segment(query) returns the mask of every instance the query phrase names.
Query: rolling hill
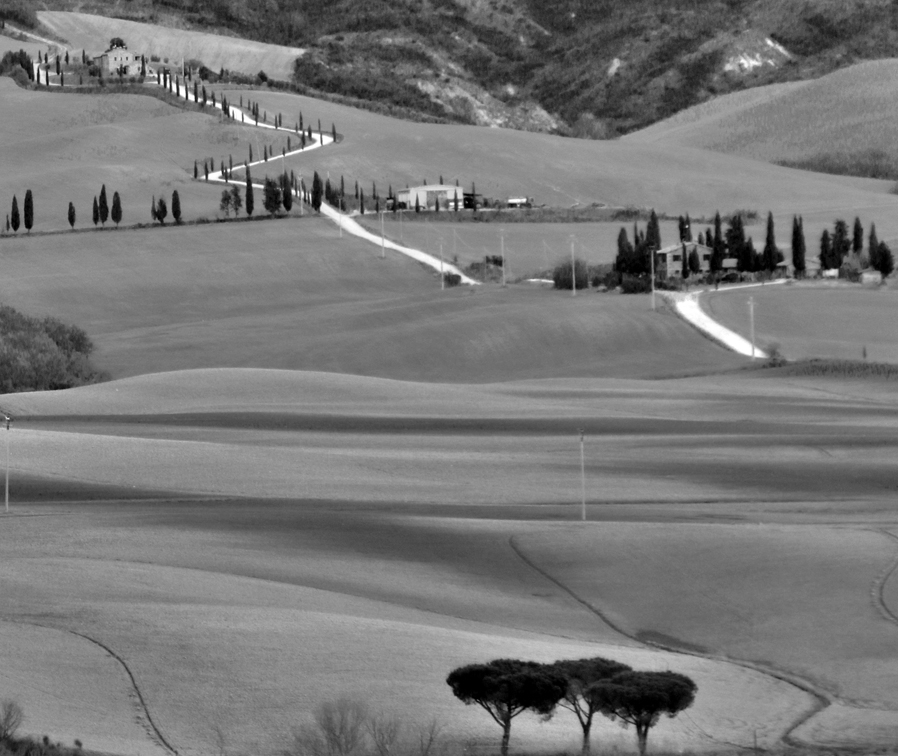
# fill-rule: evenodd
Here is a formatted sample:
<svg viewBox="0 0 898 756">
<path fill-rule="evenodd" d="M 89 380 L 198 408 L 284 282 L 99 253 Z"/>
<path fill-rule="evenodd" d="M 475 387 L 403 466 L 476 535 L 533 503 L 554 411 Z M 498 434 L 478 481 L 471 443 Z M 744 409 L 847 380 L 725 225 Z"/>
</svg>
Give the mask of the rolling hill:
<svg viewBox="0 0 898 756">
<path fill-rule="evenodd" d="M 199 367 L 263 367 L 322 370 L 409 379 L 476 382 L 570 375 L 666 375 L 739 366 L 745 361 L 709 342 L 671 314 L 651 313 L 644 298 L 572 297 L 539 289 L 462 288 L 441 292 L 436 275 L 395 252 L 380 260 L 375 246 L 349 238 L 338 239 L 336 227 L 321 218 L 300 220 L 61 235 L 2 241 L 0 256 L 8 272 L 0 284 L 0 299 L 37 315 L 50 314 L 82 325 L 96 342 L 95 364 L 116 376 Z M 660 362 L 649 345 L 664 342 L 667 359 Z"/>
<path fill-rule="evenodd" d="M 43 0 L 37 9 L 41 22 L 65 38 L 75 38 L 88 27 L 98 30 L 102 22 L 65 20 L 58 11 L 78 11 L 137 22 L 151 22 L 170 29 L 208 31 L 308 50 L 300 65 L 300 84 L 381 104 L 388 102 L 422 112 L 485 125 L 497 124 L 599 137 L 629 132 L 720 94 L 761 84 L 812 78 L 861 60 L 895 56 L 898 16 L 886 0 L 813 0 L 796 5 L 757 0 L 682 2 L 675 0 L 641 0 L 623 5 L 606 2 L 527 0 L 433 0 L 395 3 L 347 0 L 321 5 L 294 0 L 273 0 L 267 7 L 250 0 L 216 3 L 205 0 L 169 0 L 163 5 L 132 0 Z M 258 59 L 245 42 L 235 42 L 248 75 L 258 73 Z M 292 61 L 272 61 L 270 66 L 282 71 Z M 32 18 L 35 10 L 30 7 L 12 18 Z M 207 46 L 210 67 L 219 53 Z"/>
<path fill-rule="evenodd" d="M 865 175 L 878 161 L 883 177 L 898 178 L 898 164 L 891 155 L 889 147 L 898 136 L 896 105 L 898 60 L 890 59 L 860 63 L 815 80 L 774 85 L 727 95 L 694 107 L 624 138 L 626 142 L 703 148 L 725 153 L 741 155 L 771 162 L 787 162 L 824 169 L 828 160 L 834 165 L 855 166 L 839 172 Z"/>
</svg>

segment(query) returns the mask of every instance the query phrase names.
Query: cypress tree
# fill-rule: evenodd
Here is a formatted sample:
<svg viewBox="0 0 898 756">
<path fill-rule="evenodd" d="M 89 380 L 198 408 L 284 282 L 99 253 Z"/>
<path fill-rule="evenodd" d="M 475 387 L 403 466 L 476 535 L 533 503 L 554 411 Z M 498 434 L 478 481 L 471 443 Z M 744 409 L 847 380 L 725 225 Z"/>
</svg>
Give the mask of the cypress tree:
<svg viewBox="0 0 898 756">
<path fill-rule="evenodd" d="M 780 259 L 780 252 L 776 245 L 775 238 L 774 222 L 772 212 L 768 213 L 766 236 L 765 246 L 763 252 L 763 267 L 768 271 L 772 273 L 775 271 Z"/>
<path fill-rule="evenodd" d="M 859 217 L 856 217 L 854 223 L 853 231 L 852 250 L 856 257 L 860 255 L 864 246 L 864 230 Z"/>
<path fill-rule="evenodd" d="M 321 207 L 323 191 L 323 184 L 317 172 L 314 172 L 311 191 L 311 206 L 319 213 Z"/>
<path fill-rule="evenodd" d="M 679 240 L 682 242 L 686 240 L 686 224 L 685 219 L 681 214 L 678 218 L 678 224 Z"/>
<path fill-rule="evenodd" d="M 873 263 L 873 258 L 879 247 L 879 243 L 875 227 L 875 223 L 871 223 L 870 233 L 868 239 L 868 252 L 870 265 L 875 268 L 876 267 Z"/>
<path fill-rule="evenodd" d="M 364 194 L 362 190 L 360 190 L 359 195 L 359 211 L 361 215 L 365 214 L 364 198 Z"/>
<path fill-rule="evenodd" d="M 646 239 L 647 245 L 657 251 L 661 248 L 661 241 L 659 220 L 654 209 L 652 209 L 646 234 Z"/>
<path fill-rule="evenodd" d="M 68 207 L 68 222 L 70 223 L 70 227 L 73 228 L 76 221 L 76 215 L 75 208 L 72 202 L 70 200 Z"/>
<path fill-rule="evenodd" d="M 792 263 L 796 276 L 800 278 L 803 277 L 806 269 L 806 261 L 805 257 L 806 253 L 802 223 L 802 219 L 797 216 L 793 216 L 792 246 Z"/>
<path fill-rule="evenodd" d="M 109 212 L 106 193 L 105 184 L 102 184 L 99 200 L 99 217 L 101 222 L 105 227 L 105 222 L 107 221 Z"/>
<path fill-rule="evenodd" d="M 196 159 L 194 162 L 194 170 L 193 175 L 194 179 L 198 179 L 198 165 Z"/>
<path fill-rule="evenodd" d="M 251 216 L 253 214 L 254 206 L 254 201 L 253 190 L 249 167 L 247 164 L 246 171 L 246 179 L 245 202 L 245 209 L 247 216 Z"/>
<path fill-rule="evenodd" d="M 691 220 L 688 212 L 685 217 L 686 241 L 690 242 L 693 240 L 691 226 Z"/>
<path fill-rule="evenodd" d="M 304 127 L 303 116 L 302 111 L 300 111 L 299 116 L 299 131 L 302 132 L 304 131 Z"/>
<path fill-rule="evenodd" d="M 693 248 L 689 254 L 688 265 L 690 272 L 694 274 L 699 274 L 701 271 L 701 260 L 698 252 L 696 248 Z"/>
<path fill-rule="evenodd" d="M 116 191 L 113 196 L 111 215 L 113 222 L 118 226 L 122 218 L 122 210 L 120 197 L 118 192 Z"/>
<path fill-rule="evenodd" d="M 164 225 L 167 214 L 167 206 L 163 197 L 160 197 L 157 203 L 156 208 L 156 216 L 160 223 Z"/>
<path fill-rule="evenodd" d="M 335 125 L 336 124 L 332 123 L 332 137 L 335 144 L 337 140 L 337 134 L 336 130 Z"/>
<path fill-rule="evenodd" d="M 828 229 L 824 229 L 820 242 L 820 250 L 819 257 L 821 268 L 828 269 L 831 267 L 832 257 L 832 246 L 830 236 Z"/>
<path fill-rule="evenodd" d="M 20 218 L 17 198 L 14 194 L 12 201 L 11 212 L 10 218 L 13 232 L 17 232 L 20 225 Z"/>
<path fill-rule="evenodd" d="M 93 199 L 92 216 L 93 223 L 96 227 L 99 221 L 99 209 L 97 197 L 95 196 Z"/>
<path fill-rule="evenodd" d="M 681 275 L 684 280 L 689 277 L 689 268 L 688 253 L 685 241 L 681 241 Z"/>
<path fill-rule="evenodd" d="M 293 197 L 290 180 L 286 172 L 284 172 L 281 179 L 282 197 L 282 203 L 285 211 L 289 213 L 292 208 L 293 202 Z"/>
<path fill-rule="evenodd" d="M 877 262 L 876 269 L 882 274 L 883 280 L 894 271 L 894 257 L 890 249 L 885 242 L 879 242 L 877 248 L 877 253 L 876 258 Z"/>
<path fill-rule="evenodd" d="M 845 257 L 850 250 L 851 244 L 848 235 L 847 223 L 840 219 L 835 222 L 834 231 L 832 238 L 832 262 L 834 263 L 831 267 L 836 268 L 840 267 Z"/>
<path fill-rule="evenodd" d="M 206 89 L 204 84 L 202 87 L 202 105 L 206 107 L 207 101 L 207 94 Z"/>
<path fill-rule="evenodd" d="M 633 262 L 634 250 L 633 246 L 629 241 L 625 227 L 621 227 L 617 240 L 617 254 L 614 265 L 614 269 L 619 273 L 630 273 L 632 268 Z"/>
<path fill-rule="evenodd" d="M 725 253 L 724 244 L 724 240 L 722 232 L 722 220 L 719 211 L 715 213 L 714 226 L 714 232 L 712 241 L 711 268 L 712 272 L 718 273 L 722 268 Z"/>
<path fill-rule="evenodd" d="M 25 192 L 23 212 L 24 218 L 24 224 L 26 231 L 30 233 L 30 231 L 33 225 L 33 202 L 32 191 L 29 189 Z"/>
<path fill-rule="evenodd" d="M 151 202 L 151 219 L 154 221 L 157 221 L 156 204 L 155 196 L 153 196 Z"/>
</svg>

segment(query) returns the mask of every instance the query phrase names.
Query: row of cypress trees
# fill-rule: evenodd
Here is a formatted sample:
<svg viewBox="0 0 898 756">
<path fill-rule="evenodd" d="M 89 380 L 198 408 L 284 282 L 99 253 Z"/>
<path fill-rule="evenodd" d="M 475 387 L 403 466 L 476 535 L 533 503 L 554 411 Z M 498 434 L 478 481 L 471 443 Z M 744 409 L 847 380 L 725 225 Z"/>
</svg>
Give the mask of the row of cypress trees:
<svg viewBox="0 0 898 756">
<path fill-rule="evenodd" d="M 13 194 L 10 213 L 6 216 L 5 225 L 5 229 L 7 233 L 12 232 L 16 234 L 23 223 L 26 231 L 30 232 L 33 226 L 34 218 L 33 192 L 29 189 L 25 192 L 22 215 L 20 215 L 17 196 Z"/>
</svg>

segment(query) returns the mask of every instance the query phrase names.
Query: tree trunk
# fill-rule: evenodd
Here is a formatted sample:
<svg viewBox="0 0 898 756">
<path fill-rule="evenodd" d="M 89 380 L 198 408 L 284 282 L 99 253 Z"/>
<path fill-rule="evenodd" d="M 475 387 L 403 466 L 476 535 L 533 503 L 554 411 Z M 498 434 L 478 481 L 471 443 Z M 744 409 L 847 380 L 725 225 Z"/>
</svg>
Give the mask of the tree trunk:
<svg viewBox="0 0 898 756">
<path fill-rule="evenodd" d="M 508 756 L 508 752 L 510 736 L 511 720 L 509 719 L 503 723 L 503 733 L 500 752 L 501 756 Z"/>
<path fill-rule="evenodd" d="M 589 756 L 591 748 L 590 743 L 590 736 L 591 722 L 588 722 L 582 725 L 583 729 L 583 741 L 581 755 L 584 756 Z"/>
<path fill-rule="evenodd" d="M 640 756 L 645 756 L 647 744 L 648 727 L 645 725 L 636 724 L 636 728 L 638 743 L 638 748 Z"/>
</svg>

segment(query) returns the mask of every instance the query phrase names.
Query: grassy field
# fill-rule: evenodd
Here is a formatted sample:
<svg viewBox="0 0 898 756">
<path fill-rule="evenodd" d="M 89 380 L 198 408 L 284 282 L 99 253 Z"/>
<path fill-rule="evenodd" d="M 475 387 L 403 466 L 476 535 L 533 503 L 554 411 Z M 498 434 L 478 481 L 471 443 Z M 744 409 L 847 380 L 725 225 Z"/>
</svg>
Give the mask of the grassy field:
<svg viewBox="0 0 898 756">
<path fill-rule="evenodd" d="M 286 47 L 231 37 L 172 28 L 89 14 L 42 10 L 38 12 L 39 22 L 66 41 L 69 48 L 78 51 L 85 49 L 89 55 L 99 55 L 105 50 L 109 39 L 116 36 L 122 37 L 130 48 L 147 56 L 155 55 L 179 66 L 181 60 L 198 59 L 213 71 L 223 68 L 252 75 L 262 71 L 277 79 L 288 79 L 292 74 L 294 60 L 305 52 L 300 48 Z"/>
<path fill-rule="evenodd" d="M 340 239 L 336 227 L 322 219 L 305 219 L 69 234 L 3 241 L 0 252 L 7 274 L 0 283 L 0 299 L 37 315 L 51 314 L 84 327 L 97 344 L 96 364 L 116 376 L 198 367 L 265 367 L 333 371 L 418 380 L 476 382 L 566 376 L 668 375 L 739 367 L 745 361 L 706 340 L 670 313 L 651 312 L 647 297 L 602 296 L 592 293 L 576 297 L 524 284 L 504 290 L 497 286 L 440 290 L 438 275 L 394 252 L 381 261 L 377 247 L 348 237 Z M 660 363 L 649 347 L 664 342 L 668 358 Z"/>
<path fill-rule="evenodd" d="M 730 94 L 690 108 L 666 120 L 623 138 L 625 142 L 648 144 L 671 144 L 708 149 L 770 161 L 805 159 L 824 154 L 861 154 L 871 149 L 888 153 L 898 134 L 896 101 L 898 60 L 865 61 L 815 80 L 774 85 Z"/>
<path fill-rule="evenodd" d="M 181 751 L 202 753 L 214 744 L 213 724 L 224 722 L 231 747 L 270 753 L 320 699 L 351 691 L 400 710 L 421 699 L 459 741 L 493 742 L 493 724 L 451 699 L 443 681 L 448 668 L 469 660 L 514 654 L 539 659 L 600 653 L 651 668 L 673 668 L 695 676 L 703 692 L 690 715 L 659 726 L 657 745 L 701 750 L 731 743 L 773 745 L 811 701 L 791 686 L 729 664 L 642 650 L 521 560 L 520 553 L 631 632 L 675 638 L 786 668 L 793 674 L 833 686 L 841 706 L 862 698 L 886 712 L 890 671 L 845 680 L 862 650 L 874 664 L 883 631 L 869 611 L 868 583 L 894 556 L 887 541 L 852 524 L 887 519 L 895 465 L 882 442 L 895 434 L 888 393 L 868 385 L 819 401 L 820 381 L 793 382 L 772 402 L 767 382 L 756 377 L 683 379 L 678 381 L 543 381 L 475 387 L 409 383 L 324 374 L 220 370 L 145 376 L 66 393 L 4 396 L 2 408 L 15 414 L 13 510 L 42 517 L 11 517 L 2 532 L 4 568 L 0 573 L 7 619 L 31 616 L 96 637 L 126 657 L 161 727 Z M 573 746 L 572 723 L 560 714 L 549 726 L 522 719 L 516 731 L 521 746 L 538 749 Z M 574 528 L 557 523 L 579 515 L 575 427 L 586 427 L 589 517 L 602 522 Z M 827 603 L 788 604 L 795 582 L 769 583 L 800 574 L 806 589 L 840 578 Z M 40 504 L 34 483 L 18 488 L 22 473 L 81 486 Z M 598 736 L 629 751 L 629 736 L 603 724 Z M 155 502 L 122 501 L 120 491 L 129 488 L 157 492 Z M 845 627 L 864 644 L 822 648 Z M 822 627 L 811 643 L 786 646 L 806 626 Z M 772 602 L 750 627 L 743 620 L 762 599 L 768 592 Z M 678 613 L 645 596 L 683 597 Z M 94 486 L 95 504 L 77 504 L 85 486 Z M 587 593 L 602 574 L 601 596 Z M 733 423 L 751 411 L 753 423 Z M 107 486 L 109 503 L 95 503 Z M 750 580 L 763 563 L 763 580 Z"/>
<path fill-rule="evenodd" d="M 885 746 L 898 726 L 893 654 L 898 591 L 890 570 L 896 559 L 894 382 L 757 368 L 699 335 L 665 308 L 652 313 L 647 297 L 565 293 L 530 284 L 441 289 L 436 274 L 409 259 L 347 237 L 320 217 L 277 221 L 61 233 L 0 239 L 0 302 L 80 325 L 97 344 L 96 364 L 121 380 L 71 391 L 1 396 L 0 409 L 13 415 L 11 513 L 0 526 L 0 698 L 18 696 L 33 717 L 26 729 L 95 749 L 139 756 L 159 753 L 135 700 L 137 685 L 158 728 L 182 755 L 282 753 L 290 732 L 319 702 L 349 693 L 420 722 L 436 715 L 457 747 L 480 752 L 496 746 L 498 730 L 483 712 L 454 701 L 444 681 L 453 666 L 504 655 L 538 659 L 598 655 L 695 676 L 701 692 L 693 710 L 658 725 L 650 746 L 680 752 L 779 747 L 787 734 L 812 745 Z M 876 221 L 880 238 L 898 238 L 898 215 L 886 182 L 826 177 L 670 142 L 589 142 L 500 130 L 413 124 L 291 95 L 236 89 L 289 121 L 336 123 L 342 142 L 287 162 L 287 169 L 386 188 L 442 177 L 498 198 L 521 193 L 553 205 L 600 202 L 703 215 L 740 209 L 774 210 L 783 245 L 791 212 L 804 213 L 811 258 L 815 235 L 836 216 Z M 262 153 L 260 133 L 134 95 L 73 95 L 19 90 L 2 79 L 1 197 L 35 191 L 36 229 L 62 229 L 71 199 L 83 230 L 100 183 L 122 194 L 126 223 L 149 220 L 149 198 L 179 190 L 187 219 L 215 216 L 222 187 L 192 181 L 193 160 Z M 713 294 L 706 299 L 715 316 L 742 332 L 746 296 L 755 296 L 759 341 L 778 341 L 788 356 L 867 349 L 871 361 L 898 358 L 890 339 L 894 292 L 800 285 Z M 621 223 L 505 227 L 511 276 L 544 269 L 569 253 L 569 233 L 589 262 L 609 262 Z M 438 240 L 463 263 L 499 253 L 498 226 L 399 223 L 389 218 L 388 235 L 436 253 Z M 576 749 L 575 723 L 561 713 L 548 723 L 521 717 L 512 740 L 522 753 Z M 596 738 L 607 750 L 635 751 L 633 734 L 604 721 Z M 580 524 L 580 431 L 585 434 L 586 524 Z M 129 34 L 112 21 L 90 38 Z M 85 638 L 112 648 L 134 676 Z M 660 642 L 690 653 L 664 652 L 641 642 Z"/>
<path fill-rule="evenodd" d="M 441 241 L 446 261 L 457 258 L 461 266 L 483 261 L 485 256 L 501 256 L 503 234 L 507 280 L 512 280 L 543 275 L 561 261 L 569 260 L 572 235 L 576 255 L 592 264 L 613 262 L 617 252 L 617 237 L 622 226 L 627 228 L 628 236 L 632 239 L 632 222 L 566 223 L 500 224 L 428 222 L 404 213 L 384 213 L 384 228 L 387 237 L 438 255 Z M 662 239 L 670 243 L 678 238 L 676 222 L 661 222 Z M 380 233 L 380 224 L 376 215 L 365 215 L 360 221 L 374 233 Z"/>
<path fill-rule="evenodd" d="M 251 144 L 255 155 L 261 157 L 263 144 L 273 145 L 278 152 L 287 143 L 285 139 L 243 126 L 221 124 L 217 116 L 179 110 L 151 97 L 110 93 L 98 95 L 20 90 L 9 78 L 0 79 L 0 94 L 7 105 L 0 114 L 0 128 L 7 137 L 0 146 L 0 161 L 5 166 L 0 182 L 4 219 L 15 193 L 21 206 L 26 188 L 34 194 L 34 231 L 69 229 L 67 210 L 70 200 L 76 206 L 76 229 L 92 228 L 91 212 L 93 198 L 105 183 L 110 204 L 114 190 L 121 194 L 124 224 L 151 223 L 149 208 L 153 196 L 169 199 L 173 190 L 178 189 L 184 219 L 217 218 L 222 187 L 192 180 L 194 160 L 214 159 L 216 167 L 231 154 L 237 162 L 245 160 Z M 266 171 L 254 170 L 254 178 L 261 180 Z M 263 211 L 259 197 L 257 214 Z M 270 172 L 273 176 L 277 171 L 273 164 Z"/>
<path fill-rule="evenodd" d="M 745 209 L 808 213 L 847 207 L 866 208 L 898 235 L 898 225 L 890 225 L 884 208 L 893 208 L 896 200 L 888 195 L 889 183 L 840 179 L 777 167 L 753 160 L 691 148 L 631 142 L 624 140 L 599 142 L 488 128 L 420 124 L 400 121 L 335 104 L 318 102 L 310 98 L 261 90 L 252 95 L 269 113 L 282 112 L 287 123 L 297 120 L 299 111 L 320 119 L 326 129 L 332 122 L 347 139 L 335 149 L 315 153 L 310 167 L 334 178 L 343 175 L 350 186 L 356 179 L 367 192 L 373 180 L 384 194 L 389 184 L 396 188 L 442 178 L 469 188 L 474 181 L 478 192 L 497 199 L 525 195 L 534 197 L 537 203 L 564 206 L 602 201 L 612 205 L 651 207 L 676 215 L 688 211 L 694 216 Z"/>
<path fill-rule="evenodd" d="M 782 353 L 790 359 L 827 358 L 862 360 L 866 348 L 866 358 L 874 362 L 898 363 L 898 341 L 893 327 L 895 307 L 898 303 L 898 292 L 894 288 L 868 289 L 855 284 L 828 284 L 807 282 L 786 287 L 757 287 L 723 294 L 712 293 L 702 298 L 703 305 L 714 318 L 741 334 L 748 336 L 748 297 L 754 297 L 756 334 L 759 344 L 778 344 Z"/>
</svg>

